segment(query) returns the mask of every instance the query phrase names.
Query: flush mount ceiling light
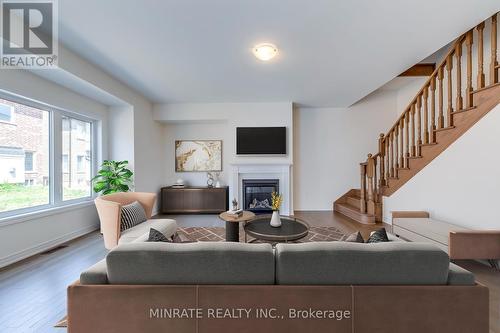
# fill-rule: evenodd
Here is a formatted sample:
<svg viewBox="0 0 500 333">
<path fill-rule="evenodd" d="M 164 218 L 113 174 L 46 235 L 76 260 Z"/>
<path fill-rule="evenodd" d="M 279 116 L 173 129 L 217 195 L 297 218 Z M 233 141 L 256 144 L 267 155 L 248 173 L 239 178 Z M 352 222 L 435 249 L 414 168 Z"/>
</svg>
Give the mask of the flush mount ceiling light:
<svg viewBox="0 0 500 333">
<path fill-rule="evenodd" d="M 278 51 L 277 47 L 273 44 L 269 43 L 262 43 L 255 46 L 254 45 L 253 51 L 253 53 L 257 59 L 264 61 L 268 61 L 275 57 L 277 55 Z"/>
</svg>

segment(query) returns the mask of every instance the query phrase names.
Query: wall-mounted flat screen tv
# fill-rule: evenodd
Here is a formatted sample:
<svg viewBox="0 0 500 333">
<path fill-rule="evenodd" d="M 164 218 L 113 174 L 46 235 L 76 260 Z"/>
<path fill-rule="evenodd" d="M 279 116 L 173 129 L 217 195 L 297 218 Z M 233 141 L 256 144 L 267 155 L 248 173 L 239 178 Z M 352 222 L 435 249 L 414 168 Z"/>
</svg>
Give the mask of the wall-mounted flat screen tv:
<svg viewBox="0 0 500 333">
<path fill-rule="evenodd" d="M 236 137 L 237 145 L 236 150 L 238 155 L 259 155 L 264 154 L 281 155 L 285 155 L 287 143 L 286 136 L 286 127 L 237 127 L 236 132 Z"/>
</svg>

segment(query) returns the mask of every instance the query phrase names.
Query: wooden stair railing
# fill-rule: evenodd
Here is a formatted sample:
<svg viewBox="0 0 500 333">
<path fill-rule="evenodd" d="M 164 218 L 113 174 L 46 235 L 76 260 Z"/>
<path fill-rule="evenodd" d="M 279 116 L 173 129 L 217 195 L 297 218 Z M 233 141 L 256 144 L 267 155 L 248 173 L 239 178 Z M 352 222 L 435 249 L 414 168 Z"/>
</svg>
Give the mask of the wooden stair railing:
<svg viewBox="0 0 500 333">
<path fill-rule="evenodd" d="M 439 132 L 455 129 L 454 119 L 457 114 L 469 111 L 474 112 L 475 105 L 474 98 L 475 93 L 484 89 L 497 86 L 499 82 L 498 73 L 500 68 L 497 58 L 497 12 L 489 19 L 479 24 L 456 39 L 449 51 L 391 128 L 385 133 L 380 134 L 378 141 L 378 154 L 368 154 L 367 160 L 360 164 L 361 187 L 359 197 L 359 213 L 381 220 L 382 208 L 382 195 L 389 195 L 405 183 L 399 182 L 393 186 L 391 183 L 410 169 L 411 160 L 424 158 L 422 153 L 425 148 L 440 144 L 437 139 Z M 489 66 L 485 66 L 484 47 L 485 31 L 489 32 L 490 41 Z M 486 80 L 485 67 L 488 68 L 488 80 Z M 418 172 L 413 170 L 411 176 Z M 474 73 L 478 77 L 473 80 Z M 491 27 L 485 30 L 487 24 Z"/>
</svg>

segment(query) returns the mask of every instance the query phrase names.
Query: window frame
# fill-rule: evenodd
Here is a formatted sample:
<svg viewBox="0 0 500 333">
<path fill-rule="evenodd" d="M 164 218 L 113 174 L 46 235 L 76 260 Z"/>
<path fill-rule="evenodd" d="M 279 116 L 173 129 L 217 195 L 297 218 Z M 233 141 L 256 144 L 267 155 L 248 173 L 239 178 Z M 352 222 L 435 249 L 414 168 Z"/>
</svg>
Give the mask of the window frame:
<svg viewBox="0 0 500 333">
<path fill-rule="evenodd" d="M 66 207 L 72 207 L 79 204 L 88 204 L 94 200 L 97 196 L 93 191 L 91 183 L 90 194 L 85 197 L 68 200 L 63 200 L 62 146 L 62 120 L 63 116 L 91 123 L 90 127 L 91 149 L 90 153 L 91 159 L 91 170 L 90 178 L 92 179 L 97 173 L 99 163 L 98 159 L 99 155 L 99 137 L 96 129 L 102 120 L 97 117 L 88 117 L 77 112 L 71 111 L 41 102 L 19 95 L 10 93 L 0 90 L 0 99 L 4 99 L 16 103 L 49 112 L 48 122 L 49 140 L 48 144 L 49 164 L 48 168 L 49 172 L 49 202 L 46 204 L 0 212 L 0 225 L 13 219 L 21 218 L 26 215 L 31 215 L 35 213 L 49 212 L 55 209 L 62 209 Z"/>
</svg>

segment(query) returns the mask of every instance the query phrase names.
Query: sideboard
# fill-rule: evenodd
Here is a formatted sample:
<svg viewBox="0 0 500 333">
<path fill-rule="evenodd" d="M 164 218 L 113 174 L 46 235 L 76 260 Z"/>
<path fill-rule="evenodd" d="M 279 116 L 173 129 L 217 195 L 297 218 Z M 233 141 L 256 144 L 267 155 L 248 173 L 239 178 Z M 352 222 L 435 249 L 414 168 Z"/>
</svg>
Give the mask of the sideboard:
<svg viewBox="0 0 500 333">
<path fill-rule="evenodd" d="M 229 206 L 228 195 L 228 187 L 221 187 L 217 188 L 213 187 L 187 187 L 183 188 L 163 187 L 161 190 L 161 212 L 164 214 L 183 214 L 196 213 L 217 214 L 228 210 Z"/>
</svg>

